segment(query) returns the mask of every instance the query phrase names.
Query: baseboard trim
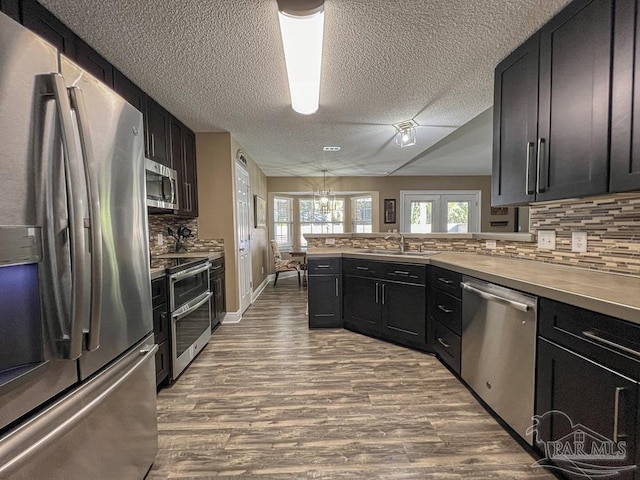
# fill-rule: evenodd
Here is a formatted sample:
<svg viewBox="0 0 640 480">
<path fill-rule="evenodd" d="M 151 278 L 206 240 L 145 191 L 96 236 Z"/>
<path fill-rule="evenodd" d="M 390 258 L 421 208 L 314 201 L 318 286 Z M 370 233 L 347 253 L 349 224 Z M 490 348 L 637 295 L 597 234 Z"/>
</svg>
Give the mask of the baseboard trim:
<svg viewBox="0 0 640 480">
<path fill-rule="evenodd" d="M 270 276 L 267 276 L 254 292 L 252 294 L 252 304 L 255 302 L 264 290 L 270 280 Z"/>
<path fill-rule="evenodd" d="M 238 311 L 234 312 L 226 312 L 225 316 L 221 323 L 224 324 L 233 324 L 238 323 L 241 321 L 242 317 L 242 312 Z"/>
</svg>

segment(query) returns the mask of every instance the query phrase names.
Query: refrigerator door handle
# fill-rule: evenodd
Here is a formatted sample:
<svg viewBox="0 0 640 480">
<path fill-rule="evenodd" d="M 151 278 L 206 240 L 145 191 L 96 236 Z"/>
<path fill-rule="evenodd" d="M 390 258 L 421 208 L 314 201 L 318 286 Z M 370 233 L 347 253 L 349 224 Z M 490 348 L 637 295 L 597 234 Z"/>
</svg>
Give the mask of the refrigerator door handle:
<svg viewBox="0 0 640 480">
<path fill-rule="evenodd" d="M 85 180 L 83 175 L 84 169 L 81 159 L 76 147 L 70 100 L 63 76 L 57 73 L 51 73 L 53 93 L 57 109 L 64 152 L 64 163 L 68 201 L 68 209 L 71 244 L 70 248 L 72 269 L 71 302 L 71 315 L 69 331 L 69 347 L 65 357 L 72 359 L 78 359 L 82 352 L 83 330 L 84 320 L 87 316 L 87 307 L 84 301 L 87 285 L 84 280 L 85 249 L 84 228 L 84 221 L 82 213 L 82 200 L 75 190 L 76 186 L 84 184 Z"/>
<path fill-rule="evenodd" d="M 71 105 L 77 113 L 77 120 L 85 174 L 85 181 L 87 186 L 89 209 L 90 246 L 91 258 L 91 281 L 90 320 L 89 329 L 85 337 L 85 349 L 91 351 L 96 350 L 100 345 L 101 316 L 103 264 L 102 247 L 102 227 L 100 219 L 100 201 L 97 174 L 89 167 L 96 164 L 89 128 L 89 120 L 87 113 L 82 90 L 77 87 L 70 87 Z"/>
</svg>

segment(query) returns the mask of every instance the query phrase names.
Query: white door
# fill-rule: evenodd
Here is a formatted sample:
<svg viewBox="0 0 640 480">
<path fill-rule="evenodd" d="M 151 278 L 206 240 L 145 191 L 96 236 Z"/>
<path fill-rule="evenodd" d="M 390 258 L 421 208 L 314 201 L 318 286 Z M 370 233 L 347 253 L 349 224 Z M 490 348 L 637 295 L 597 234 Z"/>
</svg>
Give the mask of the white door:
<svg viewBox="0 0 640 480">
<path fill-rule="evenodd" d="M 238 274 L 240 305 L 240 313 L 244 312 L 251 304 L 252 277 L 250 241 L 251 224 L 250 205 L 250 189 L 248 172 L 236 163 L 236 237 L 238 264 Z"/>
</svg>

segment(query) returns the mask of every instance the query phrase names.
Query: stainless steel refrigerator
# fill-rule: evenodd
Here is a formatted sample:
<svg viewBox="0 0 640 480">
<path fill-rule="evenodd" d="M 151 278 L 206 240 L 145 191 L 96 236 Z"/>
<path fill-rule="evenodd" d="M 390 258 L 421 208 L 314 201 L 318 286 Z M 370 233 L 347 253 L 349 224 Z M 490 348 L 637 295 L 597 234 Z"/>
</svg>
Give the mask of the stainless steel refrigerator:
<svg viewBox="0 0 640 480">
<path fill-rule="evenodd" d="M 25 479 L 143 479 L 157 452 L 155 368 L 146 208 L 142 114 L 108 88 L 62 55 L 56 49 L 4 15 L 0 17 L 0 478 Z"/>
</svg>

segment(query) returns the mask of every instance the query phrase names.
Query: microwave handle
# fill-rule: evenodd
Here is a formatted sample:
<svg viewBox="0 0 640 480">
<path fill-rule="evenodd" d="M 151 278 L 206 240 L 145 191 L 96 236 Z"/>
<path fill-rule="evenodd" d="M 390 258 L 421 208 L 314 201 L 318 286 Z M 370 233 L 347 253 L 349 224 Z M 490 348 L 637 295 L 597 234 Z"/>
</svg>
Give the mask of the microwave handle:
<svg viewBox="0 0 640 480">
<path fill-rule="evenodd" d="M 176 191 L 176 181 L 175 179 L 171 179 L 170 181 L 171 187 L 171 193 L 170 191 L 171 198 L 170 203 L 175 204 L 173 205 L 177 204 L 176 197 L 177 196 Z"/>
</svg>

